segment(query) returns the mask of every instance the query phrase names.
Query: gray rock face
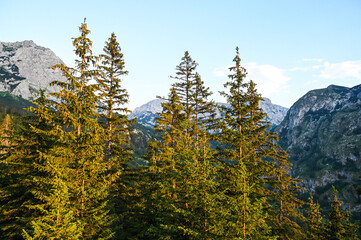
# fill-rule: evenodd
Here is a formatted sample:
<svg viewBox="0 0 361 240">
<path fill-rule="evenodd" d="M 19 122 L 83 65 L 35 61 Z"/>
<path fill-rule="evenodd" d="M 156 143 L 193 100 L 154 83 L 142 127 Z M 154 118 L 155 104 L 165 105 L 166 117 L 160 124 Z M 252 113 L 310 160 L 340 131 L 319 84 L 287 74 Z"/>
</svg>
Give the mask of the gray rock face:
<svg viewBox="0 0 361 240">
<path fill-rule="evenodd" d="M 288 108 L 275 104 L 272 103 L 270 99 L 266 98 L 263 99 L 265 100 L 260 102 L 260 106 L 267 114 L 266 120 L 271 122 L 271 123 L 275 125 L 279 125 L 287 114 Z"/>
<path fill-rule="evenodd" d="M 161 99 L 155 99 L 134 109 L 134 111 L 130 114 L 130 118 L 133 119 L 133 118 L 137 118 L 138 123 L 148 127 L 152 127 L 155 125 L 155 121 L 157 117 L 157 114 L 162 112 L 162 108 L 161 104 L 165 101 Z"/>
<path fill-rule="evenodd" d="M 161 99 L 155 99 L 139 107 L 134 109 L 130 116 L 132 118 L 138 118 L 138 123 L 139 123 L 145 126 L 152 127 L 154 126 L 157 117 L 157 113 L 161 113 L 162 109 L 161 103 L 165 101 Z M 266 112 L 268 116 L 266 120 L 271 122 L 274 125 L 278 125 L 282 121 L 286 114 L 288 110 L 288 108 L 273 104 L 269 99 L 265 98 L 263 99 L 265 100 L 260 103 L 260 107 Z M 226 105 L 228 104 L 222 103 L 216 103 L 219 105 Z"/>
<path fill-rule="evenodd" d="M 53 86 L 49 86 L 49 83 L 55 80 L 64 80 L 60 71 L 52 69 L 52 66 L 63 62 L 49 49 L 37 45 L 32 41 L 24 41 L 22 42 L 16 42 L 12 43 L 0 42 L 0 91 L 6 91 L 26 99 L 31 99 L 35 97 L 38 90 L 43 89 L 47 92 L 53 92 L 59 90 L 59 89 Z"/>
<path fill-rule="evenodd" d="M 340 192 L 340 197 L 345 203 L 350 203 L 352 208 L 357 208 L 361 207 L 361 196 L 357 186 L 361 186 L 361 85 L 350 88 L 331 85 L 327 88 L 310 91 L 296 102 L 289 110 L 285 118 L 276 130 L 279 134 L 281 146 L 289 153 L 289 158 L 293 165 L 293 175 L 299 177 L 304 180 L 305 187 L 314 192 L 321 204 L 326 202 L 330 195 L 333 184 Z"/>
</svg>

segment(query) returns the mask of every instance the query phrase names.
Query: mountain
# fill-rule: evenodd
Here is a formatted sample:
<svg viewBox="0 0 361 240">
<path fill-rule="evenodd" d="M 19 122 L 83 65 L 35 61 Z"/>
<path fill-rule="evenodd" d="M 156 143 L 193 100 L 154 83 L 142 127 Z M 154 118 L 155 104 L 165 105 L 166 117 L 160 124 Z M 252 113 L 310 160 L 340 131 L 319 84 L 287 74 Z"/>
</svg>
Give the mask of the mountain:
<svg viewBox="0 0 361 240">
<path fill-rule="evenodd" d="M 25 99 L 32 99 L 36 96 L 36 92 L 43 88 L 47 92 L 58 91 L 57 87 L 49 86 L 49 83 L 55 80 L 63 80 L 62 73 L 58 70 L 53 70 L 52 65 L 63 63 L 50 49 L 36 45 L 33 41 L 23 41 L 21 42 L 14 42 L 12 43 L 0 42 L 0 92 L 9 92 Z"/>
<path fill-rule="evenodd" d="M 340 191 L 339 198 L 350 204 L 352 212 L 359 214 L 358 218 L 361 218 L 361 129 L 361 85 L 350 88 L 332 85 L 324 89 L 312 90 L 298 100 L 289 110 L 285 118 L 276 129 L 279 134 L 281 146 L 289 153 L 289 158 L 293 164 L 293 175 L 303 179 L 305 187 L 314 193 L 321 205 L 325 205 L 330 196 L 332 185 Z"/>
<path fill-rule="evenodd" d="M 161 103 L 165 101 L 161 99 L 155 99 L 141 106 L 134 109 L 134 111 L 130 114 L 130 118 L 137 118 L 139 123 L 145 126 L 149 127 L 153 127 L 155 123 L 157 117 L 157 113 L 160 113 L 162 110 Z M 265 100 L 260 103 L 260 107 L 266 112 L 268 116 L 266 120 L 270 121 L 274 125 L 278 125 L 283 119 L 286 114 L 288 109 L 284 107 L 274 104 L 267 98 L 263 98 Z M 225 103 L 216 103 L 219 105 L 228 105 Z"/>
<path fill-rule="evenodd" d="M 138 123 L 148 127 L 153 127 L 155 123 L 155 121 L 157 117 L 157 113 L 158 113 L 162 112 L 162 108 L 161 104 L 165 101 L 161 99 L 155 99 L 134 109 L 132 113 L 128 116 L 132 119 L 137 118 Z"/>
</svg>

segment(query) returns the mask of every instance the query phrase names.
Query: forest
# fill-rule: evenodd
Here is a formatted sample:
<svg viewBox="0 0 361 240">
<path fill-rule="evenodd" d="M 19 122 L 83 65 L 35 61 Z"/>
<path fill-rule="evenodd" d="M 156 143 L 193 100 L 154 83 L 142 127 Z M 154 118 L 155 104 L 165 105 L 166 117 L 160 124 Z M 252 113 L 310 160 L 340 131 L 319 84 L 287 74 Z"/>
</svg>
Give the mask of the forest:
<svg viewBox="0 0 361 240">
<path fill-rule="evenodd" d="M 134 159 L 134 151 L 130 146 L 130 125 L 135 121 L 127 119 L 130 111 L 126 106 L 129 98 L 127 90 L 122 87 L 122 80 L 127 74 L 124 57 L 115 34 L 111 34 L 100 55 L 93 55 L 89 29 L 85 21 L 79 26 L 80 36 L 72 39 L 76 58 L 74 67 L 59 64 L 52 67 L 61 71 L 66 80 L 51 83 L 62 90 L 48 94 L 41 91 L 25 115 L 14 123 L 13 116 L 6 115 L 0 127 L 1 136 L 0 163 L 0 239 L 134 239 L 274 239 L 358 239 L 358 224 L 351 221 L 351 213 L 341 208 L 342 202 L 338 200 L 337 189 L 333 188 L 333 199 L 329 201 L 330 211 L 323 211 L 310 193 L 307 202 L 297 197 L 306 190 L 299 186 L 300 180 L 291 175 L 292 166 L 285 151 L 278 144 L 278 136 L 265 119 L 266 115 L 259 105 L 262 98 L 252 80 L 246 80 L 247 71 L 241 64 L 240 52 L 237 47 L 222 94 L 230 106 L 217 106 L 211 98 L 212 92 L 205 84 L 197 70 L 197 63 L 186 50 L 175 72 L 172 85 L 155 125 L 156 137 L 149 144 L 147 153 L 143 158 L 148 162 L 145 167 L 130 168 L 128 163 Z"/>
</svg>

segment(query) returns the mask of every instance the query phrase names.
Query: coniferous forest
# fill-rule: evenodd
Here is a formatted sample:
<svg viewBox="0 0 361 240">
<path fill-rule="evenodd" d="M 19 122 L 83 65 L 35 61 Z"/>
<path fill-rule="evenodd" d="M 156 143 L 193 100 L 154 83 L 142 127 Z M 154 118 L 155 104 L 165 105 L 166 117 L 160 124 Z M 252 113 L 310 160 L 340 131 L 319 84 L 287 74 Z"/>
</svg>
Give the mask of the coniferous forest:
<svg viewBox="0 0 361 240">
<path fill-rule="evenodd" d="M 230 106 L 217 106 L 211 99 L 212 92 L 206 86 L 197 70 L 197 63 L 186 50 L 172 77 L 174 82 L 162 106 L 163 110 L 156 122 L 157 137 L 149 143 L 147 154 L 143 157 L 147 162 L 146 167 L 130 168 L 128 164 L 135 157 L 130 146 L 130 126 L 133 121 L 128 119 L 129 110 L 125 107 L 128 101 L 127 89 L 122 88 L 122 79 L 127 73 L 125 62 L 117 37 L 113 33 L 105 44 L 102 54 L 95 56 L 92 51 L 92 42 L 88 36 L 90 32 L 85 21 L 79 27 L 80 35 L 72 40 L 76 57 L 74 68 L 61 64 L 52 67 L 61 71 L 66 80 L 51 83 L 62 90 L 47 95 L 42 91 L 21 121 L 14 124 L 8 114 L 0 125 L 1 137 L 0 184 L 0 239 L 166 239 L 357 239 L 357 224 L 351 222 L 351 212 L 342 210 L 335 188 L 329 211 L 323 212 L 311 194 L 307 202 L 299 199 L 298 195 L 306 190 L 299 186 L 300 180 L 291 176 L 287 153 L 279 147 L 277 134 L 272 131 L 259 104 L 262 99 L 254 82 L 246 80 L 247 71 L 242 65 L 239 51 L 236 47 L 233 65 L 229 70 L 228 81 L 224 83 L 224 90 L 221 94 Z"/>
</svg>

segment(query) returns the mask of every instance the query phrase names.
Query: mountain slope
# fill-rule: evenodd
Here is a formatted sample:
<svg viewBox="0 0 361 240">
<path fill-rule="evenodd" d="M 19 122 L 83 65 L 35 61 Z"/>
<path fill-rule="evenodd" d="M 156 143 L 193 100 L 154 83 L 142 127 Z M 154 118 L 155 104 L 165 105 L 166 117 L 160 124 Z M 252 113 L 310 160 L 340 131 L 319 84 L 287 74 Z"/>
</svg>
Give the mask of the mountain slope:
<svg viewBox="0 0 361 240">
<path fill-rule="evenodd" d="M 22 42 L 18 42 L 10 43 L 0 42 L 0 91 L 6 91 L 26 99 L 31 99 L 36 96 L 36 92 L 44 88 L 46 92 L 57 91 L 57 87 L 49 86 L 49 83 L 55 80 L 63 80 L 62 73 L 58 70 L 53 70 L 52 66 L 63 62 L 49 49 L 37 45 L 32 41 L 24 41 Z"/>
<path fill-rule="evenodd" d="M 29 101 L 11 94 L 8 92 L 0 92 L 0 115 L 2 119 L 6 114 L 17 115 L 15 116 L 20 116 L 26 113 L 25 107 L 26 108 L 27 108 L 34 105 Z"/>
<path fill-rule="evenodd" d="M 161 103 L 165 101 L 161 99 L 155 99 L 139 107 L 135 108 L 133 112 L 130 114 L 130 118 L 137 118 L 139 123 L 145 126 L 153 127 L 155 123 L 155 119 L 157 118 L 157 113 L 160 113 L 162 110 Z M 283 119 L 286 114 L 288 109 L 284 107 L 274 104 L 268 99 L 264 97 L 264 101 L 260 102 L 260 107 L 266 112 L 268 116 L 266 120 L 270 121 L 274 125 L 278 125 Z M 228 105 L 224 103 L 216 103 L 222 105 Z"/>
<path fill-rule="evenodd" d="M 351 211 L 358 214 L 361 212 L 361 193 L 359 188 L 361 181 L 361 85 L 350 88 L 332 85 L 327 88 L 310 91 L 296 102 L 289 110 L 285 118 L 276 130 L 279 134 L 281 146 L 288 152 L 290 161 L 294 164 L 293 171 L 293 175 L 302 178 L 304 181 L 305 187 L 314 192 L 321 205 L 325 205 L 331 189 L 333 185 L 340 190 L 340 198 L 346 202 L 351 204 Z"/>
</svg>

